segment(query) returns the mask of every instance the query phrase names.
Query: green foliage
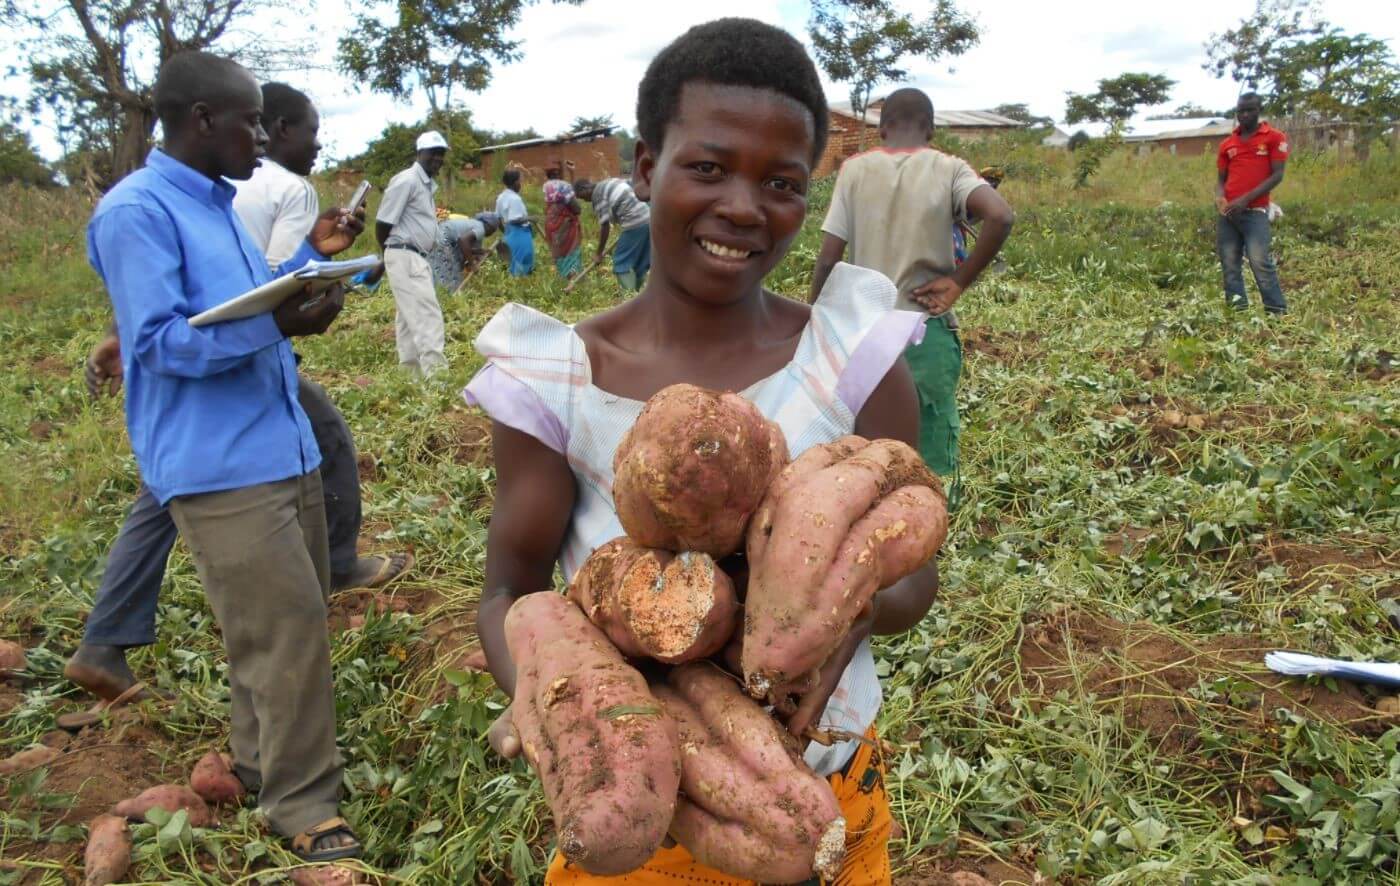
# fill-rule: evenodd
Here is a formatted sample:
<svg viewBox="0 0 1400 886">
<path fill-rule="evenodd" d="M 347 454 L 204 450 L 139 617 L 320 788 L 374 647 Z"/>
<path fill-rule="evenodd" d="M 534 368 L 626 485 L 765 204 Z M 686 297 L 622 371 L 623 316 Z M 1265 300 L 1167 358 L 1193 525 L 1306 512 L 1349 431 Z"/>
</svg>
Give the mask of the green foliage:
<svg viewBox="0 0 1400 886">
<path fill-rule="evenodd" d="M 608 114 L 593 116 L 576 116 L 569 126 L 568 132 L 576 132 L 601 128 L 614 125 L 613 115 Z"/>
<path fill-rule="evenodd" d="M 395 4 L 397 19 L 386 26 L 374 11 L 382 5 L 369 0 L 366 11 L 357 15 L 354 27 L 339 39 L 336 62 L 340 71 L 371 90 L 402 100 L 421 90 L 434 112 L 451 109 L 454 89 L 479 92 L 491 82 L 495 67 L 519 60 L 521 41 L 506 36 L 518 24 L 523 10 L 530 0 L 401 0 Z M 553 2 L 577 3 L 582 0 L 553 0 Z"/>
<path fill-rule="evenodd" d="M 1092 121 L 1112 122 L 1129 120 L 1141 106 L 1149 106 L 1166 102 L 1176 82 L 1162 75 L 1129 72 L 1113 78 L 1099 80 L 1096 92 L 1088 94 L 1068 93 L 1066 108 L 1066 121 L 1071 124 Z"/>
<path fill-rule="evenodd" d="M 992 109 L 992 112 L 1026 124 L 1027 126 L 1040 128 L 1053 127 L 1055 121 L 1050 117 L 1033 115 L 1026 103 L 1001 104 Z"/>
<path fill-rule="evenodd" d="M 808 30 L 819 64 L 832 80 L 849 84 L 853 114 L 860 118 L 868 106 L 873 88 L 882 83 L 906 79 L 904 60 L 911 57 L 933 60 L 943 56 L 959 56 L 978 43 L 981 36 L 975 20 L 960 11 L 952 0 L 934 0 L 930 12 L 922 18 L 899 10 L 888 0 L 814 0 Z"/>
<path fill-rule="evenodd" d="M 1072 139 L 1071 149 L 1074 150 L 1076 162 L 1074 176 L 1075 188 L 1083 188 L 1098 171 L 1105 158 L 1123 144 L 1123 121 L 1114 121 L 1105 135 L 1097 139 L 1090 139 L 1075 146 Z"/>
<path fill-rule="evenodd" d="M 424 120 L 411 125 L 393 123 L 385 127 L 380 136 L 369 143 L 363 153 L 346 161 L 343 165 L 363 171 L 372 182 L 382 188 L 393 175 L 413 164 L 416 151 L 416 138 L 425 130 L 436 129 L 445 136 L 449 144 L 445 172 L 479 160 L 481 146 L 472 127 L 470 112 L 463 110 L 430 113 Z"/>
<path fill-rule="evenodd" d="M 14 183 L 47 187 L 54 184 L 53 173 L 34 149 L 27 133 L 7 122 L 0 122 L 0 185 Z"/>
</svg>

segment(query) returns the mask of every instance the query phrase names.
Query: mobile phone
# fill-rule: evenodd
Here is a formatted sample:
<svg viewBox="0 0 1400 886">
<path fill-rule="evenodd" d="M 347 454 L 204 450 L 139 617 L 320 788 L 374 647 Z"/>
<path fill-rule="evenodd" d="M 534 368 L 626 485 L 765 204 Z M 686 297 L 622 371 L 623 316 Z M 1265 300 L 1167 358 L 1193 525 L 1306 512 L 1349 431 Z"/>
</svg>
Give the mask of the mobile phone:
<svg viewBox="0 0 1400 886">
<path fill-rule="evenodd" d="M 364 206 L 372 186 L 368 180 L 363 180 L 356 190 L 347 208 L 352 215 Z"/>
</svg>

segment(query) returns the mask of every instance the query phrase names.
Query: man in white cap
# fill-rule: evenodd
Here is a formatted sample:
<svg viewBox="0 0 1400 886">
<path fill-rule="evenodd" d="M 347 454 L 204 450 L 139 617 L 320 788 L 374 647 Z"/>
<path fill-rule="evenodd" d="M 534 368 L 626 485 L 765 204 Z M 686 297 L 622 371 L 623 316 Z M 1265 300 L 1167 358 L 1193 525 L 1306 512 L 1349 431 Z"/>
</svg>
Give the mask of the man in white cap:
<svg viewBox="0 0 1400 886">
<path fill-rule="evenodd" d="M 436 242 L 437 228 L 434 199 L 436 184 L 433 180 L 443 165 L 448 144 L 440 132 L 429 130 L 417 137 L 415 164 L 394 176 L 385 190 L 376 219 L 376 237 L 383 251 L 385 267 L 396 302 L 396 342 L 400 364 L 415 374 L 429 377 L 446 368 L 444 324 L 428 257 Z"/>
</svg>

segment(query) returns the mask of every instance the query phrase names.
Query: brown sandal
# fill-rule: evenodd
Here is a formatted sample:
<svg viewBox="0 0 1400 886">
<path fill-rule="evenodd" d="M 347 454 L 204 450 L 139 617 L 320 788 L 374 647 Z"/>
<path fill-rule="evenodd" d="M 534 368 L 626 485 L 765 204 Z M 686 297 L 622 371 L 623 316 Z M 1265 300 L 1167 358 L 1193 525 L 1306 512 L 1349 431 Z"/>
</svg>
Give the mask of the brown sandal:
<svg viewBox="0 0 1400 886">
<path fill-rule="evenodd" d="M 103 722 L 111 711 L 134 701 L 141 700 L 149 695 L 143 682 L 138 681 L 112 699 L 99 701 L 86 711 L 63 714 L 56 718 L 55 723 L 60 729 L 75 733 L 83 729 Z"/>
<path fill-rule="evenodd" d="M 346 820 L 337 816 L 304 831 L 291 838 L 291 851 L 305 862 L 328 862 L 358 856 L 363 848 Z M 343 834 L 355 841 L 349 845 L 335 847 L 318 851 L 313 849 L 318 839 L 335 834 Z"/>
</svg>

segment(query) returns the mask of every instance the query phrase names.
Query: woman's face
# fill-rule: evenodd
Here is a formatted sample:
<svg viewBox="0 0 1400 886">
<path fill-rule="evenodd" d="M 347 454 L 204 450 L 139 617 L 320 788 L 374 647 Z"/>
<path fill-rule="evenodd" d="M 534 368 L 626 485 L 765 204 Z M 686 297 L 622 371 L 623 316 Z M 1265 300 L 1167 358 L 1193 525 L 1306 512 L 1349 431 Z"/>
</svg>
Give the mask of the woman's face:
<svg viewBox="0 0 1400 886">
<path fill-rule="evenodd" d="M 667 127 L 659 155 L 648 146 L 639 146 L 636 179 L 638 196 L 650 200 L 654 282 L 671 286 L 696 300 L 723 305 L 757 293 L 764 279 L 785 255 L 805 219 L 814 140 L 814 118 L 805 106 L 778 92 L 750 87 L 718 85 L 696 80 L 683 85 L 676 115 Z"/>
</svg>

